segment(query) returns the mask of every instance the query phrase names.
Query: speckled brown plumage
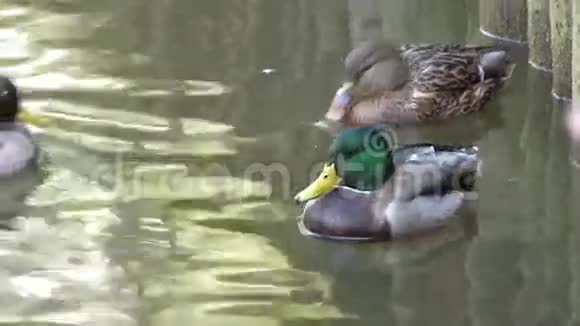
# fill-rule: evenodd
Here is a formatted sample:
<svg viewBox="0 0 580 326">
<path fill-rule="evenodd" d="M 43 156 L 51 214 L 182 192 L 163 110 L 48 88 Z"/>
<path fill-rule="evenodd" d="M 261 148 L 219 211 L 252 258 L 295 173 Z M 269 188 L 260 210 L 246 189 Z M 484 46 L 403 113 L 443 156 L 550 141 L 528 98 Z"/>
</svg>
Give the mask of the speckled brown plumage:
<svg viewBox="0 0 580 326">
<path fill-rule="evenodd" d="M 453 44 L 404 45 L 397 48 L 390 44 L 374 42 L 361 45 L 350 52 L 345 61 L 345 69 L 352 85 L 348 89 L 351 101 L 347 107 L 340 107 L 335 97 L 327 114 L 328 119 L 338 121 L 348 126 L 356 126 L 380 123 L 415 123 L 445 119 L 480 111 L 490 99 L 494 97 L 510 77 L 515 66 L 510 60 L 507 51 L 493 46 L 465 46 Z"/>
</svg>

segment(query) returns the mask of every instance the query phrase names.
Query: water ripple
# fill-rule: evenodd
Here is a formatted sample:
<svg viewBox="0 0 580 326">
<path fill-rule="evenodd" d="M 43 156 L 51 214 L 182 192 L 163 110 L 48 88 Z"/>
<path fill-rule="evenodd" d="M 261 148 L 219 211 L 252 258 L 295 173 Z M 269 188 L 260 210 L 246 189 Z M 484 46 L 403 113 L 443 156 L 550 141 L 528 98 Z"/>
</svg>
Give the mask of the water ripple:
<svg viewBox="0 0 580 326">
<path fill-rule="evenodd" d="M 17 85 L 26 91 L 30 92 L 49 91 L 53 93 L 66 92 L 64 93 L 77 92 L 94 92 L 105 93 L 118 92 L 132 96 L 160 97 L 181 95 L 188 96 L 211 96 L 222 95 L 230 92 L 230 88 L 218 82 L 204 81 L 192 81 L 150 80 L 146 79 L 136 80 L 132 80 L 107 76 L 95 76 L 91 77 L 77 76 L 70 74 L 59 72 L 46 72 L 48 73 L 25 77 L 21 77 L 16 80 Z"/>
<path fill-rule="evenodd" d="M 138 325 L 132 312 L 137 308 L 145 308 L 147 322 L 153 325 L 198 322 L 205 325 L 241 324 L 276 325 L 287 319 L 330 319 L 347 317 L 332 302 L 332 279 L 319 273 L 298 270 L 274 242 L 258 231 L 260 226 L 283 222 L 288 217 L 285 205 L 271 202 L 272 187 L 270 183 L 232 175 L 225 164 L 216 164 L 239 154 L 239 143 L 253 144 L 253 137 L 242 139 L 235 127 L 219 118 L 198 117 L 206 102 L 231 93 L 234 87 L 212 77 L 197 75 L 176 77 L 161 66 L 154 47 L 159 41 L 155 35 L 147 36 L 146 49 L 132 44 L 115 44 L 107 33 L 129 33 L 131 42 L 139 37 L 133 26 L 127 27 L 118 3 L 93 2 L 89 5 L 73 1 L 12 3 L 0 9 L 0 72 L 13 77 L 25 97 L 24 108 L 51 119 L 54 124 L 42 128 L 38 137 L 49 159 L 45 165 L 46 179 L 26 198 L 26 208 L 17 219 L 16 232 L 0 232 L 1 282 L 4 295 L 0 299 L 0 322 L 23 324 L 32 323 L 78 325 Z M 184 102 L 167 114 L 165 107 L 176 100 Z M 147 21 L 152 26 L 159 22 Z"/>
</svg>

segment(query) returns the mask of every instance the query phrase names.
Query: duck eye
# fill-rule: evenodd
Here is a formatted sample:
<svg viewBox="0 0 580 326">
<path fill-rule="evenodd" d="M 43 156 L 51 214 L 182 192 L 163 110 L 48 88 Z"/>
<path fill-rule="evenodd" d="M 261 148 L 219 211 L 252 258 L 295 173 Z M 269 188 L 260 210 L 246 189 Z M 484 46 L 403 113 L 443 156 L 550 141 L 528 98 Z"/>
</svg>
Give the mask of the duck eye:
<svg viewBox="0 0 580 326">
<path fill-rule="evenodd" d="M 323 179 L 327 179 L 328 177 L 328 175 L 324 175 Z"/>
</svg>

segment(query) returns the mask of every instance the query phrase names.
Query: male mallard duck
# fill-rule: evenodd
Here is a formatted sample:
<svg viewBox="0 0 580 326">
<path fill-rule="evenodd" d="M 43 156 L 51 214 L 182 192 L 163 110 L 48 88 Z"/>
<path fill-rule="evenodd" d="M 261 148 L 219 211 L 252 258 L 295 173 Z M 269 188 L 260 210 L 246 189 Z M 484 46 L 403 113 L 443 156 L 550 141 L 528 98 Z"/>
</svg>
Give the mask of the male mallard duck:
<svg viewBox="0 0 580 326">
<path fill-rule="evenodd" d="M 38 150 L 28 129 L 21 123 L 16 120 L 34 122 L 35 117 L 28 113 L 20 111 L 19 96 L 16 86 L 6 77 L 0 75 L 0 177 L 4 177 L 11 176 L 36 163 L 38 154 Z"/>
<path fill-rule="evenodd" d="M 364 239 L 368 240 L 388 239 L 412 235 L 431 230 L 443 225 L 462 205 L 466 191 L 472 191 L 475 184 L 475 177 L 479 166 L 478 149 L 474 146 L 460 147 L 432 144 L 417 144 L 395 147 L 388 132 L 385 127 L 371 126 L 345 129 L 339 132 L 330 150 L 329 162 L 325 165 L 321 174 L 312 184 L 296 195 L 295 200 L 300 203 L 305 203 L 302 225 L 309 233 L 322 237 L 338 239 Z"/>
<path fill-rule="evenodd" d="M 386 123 L 415 123 L 445 119 L 481 110 L 511 76 L 515 65 L 511 62 L 506 50 L 493 46 L 465 46 L 450 44 L 404 45 L 399 48 L 385 42 L 368 42 L 350 51 L 345 60 L 345 69 L 349 81 L 338 90 L 325 116 L 327 120 L 349 126 L 359 126 Z"/>
</svg>

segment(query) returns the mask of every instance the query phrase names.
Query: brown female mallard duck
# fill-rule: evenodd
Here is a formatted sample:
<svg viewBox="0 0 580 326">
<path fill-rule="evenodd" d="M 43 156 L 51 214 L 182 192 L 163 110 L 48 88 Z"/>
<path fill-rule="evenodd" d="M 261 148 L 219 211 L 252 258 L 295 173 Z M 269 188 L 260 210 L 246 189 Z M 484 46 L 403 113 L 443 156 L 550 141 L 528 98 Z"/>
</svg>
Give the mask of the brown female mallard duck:
<svg viewBox="0 0 580 326">
<path fill-rule="evenodd" d="M 368 42 L 352 50 L 345 59 L 345 69 L 349 81 L 338 90 L 325 117 L 332 122 L 338 122 L 347 126 L 359 126 L 384 123 L 416 123 L 440 120 L 479 111 L 502 87 L 505 81 L 510 78 L 515 66 L 511 61 L 506 50 L 495 46 L 466 46 L 450 44 L 405 45 L 397 47 L 385 42 Z"/>
</svg>

